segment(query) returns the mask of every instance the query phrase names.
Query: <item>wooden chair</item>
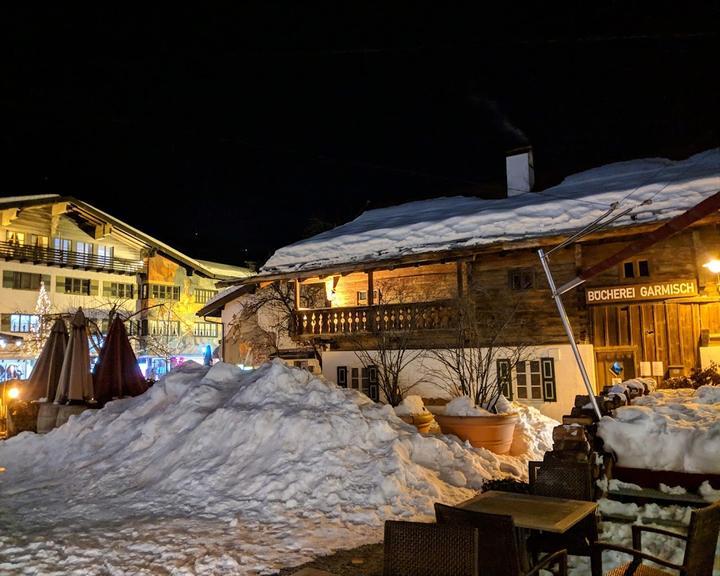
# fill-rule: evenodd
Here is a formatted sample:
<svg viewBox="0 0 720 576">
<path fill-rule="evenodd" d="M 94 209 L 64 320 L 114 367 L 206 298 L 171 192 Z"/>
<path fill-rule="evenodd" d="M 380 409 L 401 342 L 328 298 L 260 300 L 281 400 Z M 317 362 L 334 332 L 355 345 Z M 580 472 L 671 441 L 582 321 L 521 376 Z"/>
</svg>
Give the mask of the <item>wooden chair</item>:
<svg viewBox="0 0 720 576">
<path fill-rule="evenodd" d="M 478 576 L 478 534 L 474 528 L 462 526 L 441 526 L 436 524 L 398 521 L 386 521 L 384 533 L 384 576 Z"/>
<path fill-rule="evenodd" d="M 590 501 L 594 501 L 594 487 L 592 479 L 592 462 L 586 463 L 552 461 L 554 462 L 536 462 L 530 461 L 529 467 L 530 493 L 542 496 Z M 526 544 L 535 562 L 541 553 L 566 549 L 568 554 L 590 556 L 592 544 L 598 540 L 598 517 L 592 514 L 563 534 L 557 534 L 545 532 L 532 534 Z"/>
<path fill-rule="evenodd" d="M 602 550 L 612 550 L 632 555 L 633 560 L 608 572 L 605 576 L 620 576 L 626 574 L 634 574 L 634 576 L 664 576 L 675 575 L 678 571 L 681 576 L 712 576 L 716 549 L 720 527 L 720 501 L 712 505 L 692 512 L 687 535 L 683 535 L 661 529 L 637 525 L 632 525 L 633 549 L 627 548 L 609 543 L 599 542 L 593 546 L 591 558 L 592 576 L 602 576 Z M 673 538 L 685 540 L 686 546 L 682 565 L 677 565 L 641 551 L 641 540 L 642 532 L 654 533 Z M 642 560 L 648 560 L 665 567 L 672 568 L 672 572 L 642 564 Z"/>
<path fill-rule="evenodd" d="M 521 559 L 527 553 L 521 544 L 511 516 L 507 515 L 487 514 L 435 503 L 435 511 L 438 524 L 445 525 L 470 526 L 478 529 L 479 576 L 534 576 L 542 570 L 549 570 L 551 566 L 558 566 L 557 576 L 567 576 L 567 554 L 565 550 L 559 551 L 545 558 L 528 571 L 523 571 Z"/>
</svg>

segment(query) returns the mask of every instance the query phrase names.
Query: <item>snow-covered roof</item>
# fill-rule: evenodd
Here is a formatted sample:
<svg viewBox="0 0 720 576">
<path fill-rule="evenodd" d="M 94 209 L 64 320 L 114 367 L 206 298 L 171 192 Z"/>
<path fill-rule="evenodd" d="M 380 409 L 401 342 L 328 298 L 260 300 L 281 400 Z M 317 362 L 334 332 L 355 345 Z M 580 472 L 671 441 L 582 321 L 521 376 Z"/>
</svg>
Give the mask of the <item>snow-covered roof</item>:
<svg viewBox="0 0 720 576">
<path fill-rule="evenodd" d="M 498 200 L 489 200 L 472 197 L 445 197 L 367 211 L 354 220 L 334 229 L 277 250 L 261 269 L 260 275 L 287 274 L 363 262 L 375 262 L 424 253 L 479 246 L 530 238 L 569 234 L 592 222 L 608 210 L 611 204 L 618 203 L 617 211 L 634 206 L 632 213 L 614 222 L 611 226 L 620 227 L 635 223 L 652 223 L 669 219 L 685 211 L 720 189 L 720 147 L 703 152 L 681 161 L 656 158 L 619 162 L 569 176 L 561 184 L 540 192 L 531 192 Z"/>
</svg>

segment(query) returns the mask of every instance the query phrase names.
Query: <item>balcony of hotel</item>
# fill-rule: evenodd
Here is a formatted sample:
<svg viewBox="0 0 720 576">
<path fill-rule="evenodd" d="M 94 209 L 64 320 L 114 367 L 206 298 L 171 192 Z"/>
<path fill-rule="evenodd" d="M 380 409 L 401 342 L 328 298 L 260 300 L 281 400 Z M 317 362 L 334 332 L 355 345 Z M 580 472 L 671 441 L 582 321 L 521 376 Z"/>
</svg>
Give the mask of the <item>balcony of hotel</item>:
<svg viewBox="0 0 720 576">
<path fill-rule="evenodd" d="M 298 337 L 333 337 L 357 334 L 370 334 L 386 331 L 414 331 L 447 330 L 452 328 L 454 319 L 458 311 L 456 300 L 449 299 L 439 301 L 346 307 L 340 307 L 296 310 L 293 314 L 294 335 Z"/>
<path fill-rule="evenodd" d="M 144 265 L 143 260 L 131 260 L 66 250 L 37 246 L 23 245 L 10 242 L 0 241 L 0 259 L 57 267 L 90 270 L 109 273 L 134 275 L 143 271 Z"/>
</svg>

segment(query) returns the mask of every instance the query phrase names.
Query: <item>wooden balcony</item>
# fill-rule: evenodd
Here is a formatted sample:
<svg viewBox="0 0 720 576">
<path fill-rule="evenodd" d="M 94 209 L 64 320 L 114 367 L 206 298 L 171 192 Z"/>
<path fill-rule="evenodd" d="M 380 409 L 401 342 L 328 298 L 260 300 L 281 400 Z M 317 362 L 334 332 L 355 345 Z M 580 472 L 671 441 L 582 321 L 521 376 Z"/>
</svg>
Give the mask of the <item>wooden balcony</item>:
<svg viewBox="0 0 720 576">
<path fill-rule="evenodd" d="M 59 250 L 51 248 L 21 245 L 7 242 L 0 242 L 0 259 L 52 266 L 90 270 L 121 274 L 133 275 L 142 272 L 144 265 L 143 261 L 130 260 L 82 253 L 73 251 Z"/>
<path fill-rule="evenodd" d="M 338 308 L 311 309 L 295 311 L 293 315 L 294 327 L 294 335 L 301 337 L 321 337 L 357 334 L 368 334 L 384 331 L 420 331 L 450 329 L 453 325 L 453 320 L 457 312 L 455 300 L 444 300 L 431 302 Z"/>
</svg>

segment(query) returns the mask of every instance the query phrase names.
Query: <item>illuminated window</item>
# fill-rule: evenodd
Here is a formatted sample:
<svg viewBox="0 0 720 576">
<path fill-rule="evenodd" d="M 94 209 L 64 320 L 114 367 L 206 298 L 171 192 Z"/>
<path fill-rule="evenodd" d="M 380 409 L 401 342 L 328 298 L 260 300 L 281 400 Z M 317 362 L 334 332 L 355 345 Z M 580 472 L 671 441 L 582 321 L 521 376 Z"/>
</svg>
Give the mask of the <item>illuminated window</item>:
<svg viewBox="0 0 720 576">
<path fill-rule="evenodd" d="M 155 299 L 178 300 L 180 299 L 180 286 L 154 284 L 150 284 L 150 298 Z"/>
<path fill-rule="evenodd" d="M 151 335 L 174 336 L 179 336 L 180 332 L 180 321 L 175 321 L 148 320 L 148 334 Z"/>
<path fill-rule="evenodd" d="M 113 258 L 114 252 L 114 248 L 110 246 L 98 245 L 96 251 L 98 258 L 105 262 L 111 262 Z"/>
<path fill-rule="evenodd" d="M 6 238 L 7 242 L 12 243 L 18 245 L 25 245 L 25 232 L 20 232 L 12 231 L 8 230 L 6 233 Z"/>
<path fill-rule="evenodd" d="M 203 289 L 194 289 L 194 299 L 195 303 L 203 304 L 206 303 L 210 300 L 217 294 L 217 290 Z"/>
<path fill-rule="evenodd" d="M 103 282 L 103 296 L 108 297 L 120 298 L 133 299 L 134 295 L 134 285 L 129 283 Z"/>
<path fill-rule="evenodd" d="M 368 305 L 368 291 L 357 291 L 357 305 Z M 379 304 L 380 292 L 377 290 L 373 290 L 373 304 Z"/>
<path fill-rule="evenodd" d="M 41 282 L 45 282 L 48 287 L 50 283 L 50 277 L 51 276 L 24 272 L 6 271 L 3 271 L 3 288 L 7 288 L 25 290 L 39 290 Z"/>
<path fill-rule="evenodd" d="M 38 315 L 22 314 L 10 314 L 10 332 L 22 332 L 27 333 L 37 329 L 39 325 L 40 320 Z"/>
<path fill-rule="evenodd" d="M 217 324 L 209 322 L 195 322 L 193 328 L 193 335 L 199 337 L 204 337 L 217 338 Z"/>
<path fill-rule="evenodd" d="M 47 236 L 33 234 L 29 234 L 29 245 L 40 248 L 48 248 L 49 244 L 49 240 Z"/>
<path fill-rule="evenodd" d="M 64 280 L 64 292 L 70 294 L 86 295 L 90 295 L 90 286 L 91 284 L 89 279 L 76 278 L 70 277 L 66 277 Z"/>
</svg>

